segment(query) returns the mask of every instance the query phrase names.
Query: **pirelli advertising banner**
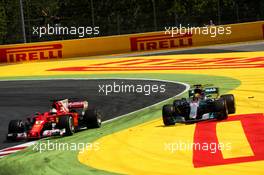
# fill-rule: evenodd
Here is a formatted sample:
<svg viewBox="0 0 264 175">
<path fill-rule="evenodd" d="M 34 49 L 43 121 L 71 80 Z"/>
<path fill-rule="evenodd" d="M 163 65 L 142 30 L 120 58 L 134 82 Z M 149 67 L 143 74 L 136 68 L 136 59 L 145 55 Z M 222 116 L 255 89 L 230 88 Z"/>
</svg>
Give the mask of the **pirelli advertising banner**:
<svg viewBox="0 0 264 175">
<path fill-rule="evenodd" d="M 42 42 L 26 44 L 4 45 L 0 46 L 0 63 L 8 63 L 21 62 L 43 60 L 50 60 L 63 59 L 77 57 L 82 57 L 96 55 L 102 55 L 107 54 L 129 52 L 129 40 L 128 36 L 120 36 L 118 37 L 105 37 L 86 39 L 66 40 L 62 41 Z"/>
<path fill-rule="evenodd" d="M 262 22 L 257 22 L 236 24 L 219 26 L 193 27 L 167 27 L 165 31 L 161 32 L 150 33 L 140 34 L 136 36 L 130 36 L 130 48 L 132 52 L 139 51 L 164 50 L 162 49 L 174 49 L 209 45 L 229 43 L 248 41 L 260 40 L 264 40 L 264 21 L 260 21 Z"/>
<path fill-rule="evenodd" d="M 58 41 L 33 43 L 27 44 L 5 45 L 0 45 L 0 63 L 9 63 L 33 61 L 44 60 L 66 59 L 67 58 L 91 56 L 99 55 L 136 52 L 161 50 L 176 49 L 200 46 L 248 41 L 260 40 L 264 40 L 264 21 L 260 21 L 258 22 L 246 23 L 218 26 L 193 27 L 171 26 L 164 27 L 164 31 L 138 34 L 113 36 L 109 37 L 102 37 L 86 39 L 82 39 Z"/>
</svg>

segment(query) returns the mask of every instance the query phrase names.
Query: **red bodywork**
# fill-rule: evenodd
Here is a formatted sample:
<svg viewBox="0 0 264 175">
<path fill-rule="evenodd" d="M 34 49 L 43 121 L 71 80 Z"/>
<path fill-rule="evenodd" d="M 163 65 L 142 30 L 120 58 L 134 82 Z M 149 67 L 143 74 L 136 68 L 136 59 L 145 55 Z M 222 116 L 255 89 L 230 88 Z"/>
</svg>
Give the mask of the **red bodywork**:
<svg viewBox="0 0 264 175">
<path fill-rule="evenodd" d="M 37 116 L 35 116 L 28 120 L 33 120 L 34 124 L 33 124 L 31 129 L 28 131 L 26 135 L 27 139 L 39 139 L 43 137 L 51 136 L 55 130 L 51 130 L 44 133 L 43 130 L 45 126 L 47 123 L 54 124 L 58 124 L 59 120 L 60 117 L 63 116 L 68 115 L 72 116 L 73 120 L 74 127 L 77 128 L 79 125 L 78 121 L 79 115 L 77 112 L 71 111 L 74 109 L 84 109 L 88 108 L 88 102 L 86 101 L 74 102 L 70 102 L 69 103 L 67 99 L 65 100 L 64 100 L 53 102 L 52 107 L 54 109 L 56 109 L 57 113 L 51 112 L 38 113 Z M 57 132 L 59 132 L 58 129 Z M 47 134 L 45 135 L 42 134 Z"/>
</svg>

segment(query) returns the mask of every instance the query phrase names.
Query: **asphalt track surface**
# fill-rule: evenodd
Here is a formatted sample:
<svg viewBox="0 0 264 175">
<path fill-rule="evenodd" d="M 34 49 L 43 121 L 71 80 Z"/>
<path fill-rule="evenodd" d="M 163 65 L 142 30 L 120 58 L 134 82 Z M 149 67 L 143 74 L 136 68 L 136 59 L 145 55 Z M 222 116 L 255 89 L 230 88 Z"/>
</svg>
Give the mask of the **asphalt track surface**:
<svg viewBox="0 0 264 175">
<path fill-rule="evenodd" d="M 24 119 L 28 116 L 34 115 L 35 112 L 44 112 L 50 109 L 50 100 L 55 99 L 74 98 L 82 100 L 88 100 L 90 106 L 98 108 L 104 116 L 103 120 L 107 120 L 149 106 L 174 96 L 180 93 L 186 89 L 185 85 L 170 82 L 147 80 L 102 79 L 96 80 L 70 80 L 38 80 L 16 81 L 0 81 L 0 122 L 0 149 L 20 144 L 16 142 L 8 142 L 5 140 L 9 121 L 13 119 Z M 101 91 L 99 93 L 99 86 L 111 84 L 113 85 L 113 81 L 120 85 L 139 85 L 147 88 L 145 93 L 110 93 L 107 95 Z M 146 85 L 165 85 L 166 93 L 152 93 L 149 95 L 145 95 L 148 90 Z"/>
</svg>

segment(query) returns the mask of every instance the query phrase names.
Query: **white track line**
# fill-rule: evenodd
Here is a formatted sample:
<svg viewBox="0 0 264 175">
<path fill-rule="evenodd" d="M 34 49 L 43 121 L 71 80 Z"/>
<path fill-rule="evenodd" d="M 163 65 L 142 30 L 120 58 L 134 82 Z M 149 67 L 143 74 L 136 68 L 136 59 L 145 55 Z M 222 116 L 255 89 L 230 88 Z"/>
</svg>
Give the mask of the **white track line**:
<svg viewBox="0 0 264 175">
<path fill-rule="evenodd" d="M 35 141 L 31 141 L 33 142 L 29 142 L 22 144 L 7 148 L 0 150 L 0 158 L 2 158 L 8 155 L 22 150 L 30 146 L 35 144 L 37 142 Z"/>
<path fill-rule="evenodd" d="M 34 79 L 30 79 L 4 80 L 0 80 L 1 81 L 32 81 L 51 80 L 112 80 L 110 79 L 119 80 L 143 80 L 152 81 L 167 82 L 184 85 L 186 88 L 184 91 L 172 97 L 157 103 L 147 107 L 131 112 L 130 113 L 119 116 L 116 117 L 102 122 L 103 123 L 107 123 L 124 117 L 144 110 L 150 107 L 153 107 L 162 103 L 166 101 L 177 97 L 180 96 L 190 89 L 190 85 L 185 83 L 167 80 L 154 79 L 140 78 L 118 78 L 114 77 L 112 78 L 52 78 Z M 34 145 L 37 142 L 35 141 L 31 141 L 33 142 L 29 142 L 15 146 L 7 148 L 0 150 L 0 159 L 8 155 L 24 149 L 27 147 Z M 14 148 L 16 148 L 19 150 L 13 150 L 11 151 L 9 150 Z"/>
</svg>

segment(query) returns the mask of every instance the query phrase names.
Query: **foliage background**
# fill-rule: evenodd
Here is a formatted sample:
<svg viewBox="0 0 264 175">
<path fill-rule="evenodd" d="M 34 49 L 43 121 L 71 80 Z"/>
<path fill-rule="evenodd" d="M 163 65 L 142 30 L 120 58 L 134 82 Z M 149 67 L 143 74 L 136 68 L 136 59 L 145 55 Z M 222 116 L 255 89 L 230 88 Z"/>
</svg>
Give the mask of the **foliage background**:
<svg viewBox="0 0 264 175">
<path fill-rule="evenodd" d="M 115 35 L 153 31 L 164 30 L 164 26 L 179 26 L 179 24 L 187 26 L 201 26 L 208 25 L 210 20 L 215 24 L 224 24 L 253 21 L 264 20 L 264 0 L 117 0 L 83 0 L 79 1 L 69 0 L 22 0 L 24 13 L 26 34 L 27 42 L 45 41 L 78 38 L 78 36 L 71 35 L 47 36 L 40 38 L 36 35 L 33 35 L 33 26 L 46 26 L 47 24 L 65 26 L 100 26 L 100 36 Z M 0 44 L 4 44 L 19 43 L 23 42 L 20 11 L 20 5 L 19 0 L 0 0 Z M 85 37 L 95 37 L 93 35 Z"/>
</svg>

